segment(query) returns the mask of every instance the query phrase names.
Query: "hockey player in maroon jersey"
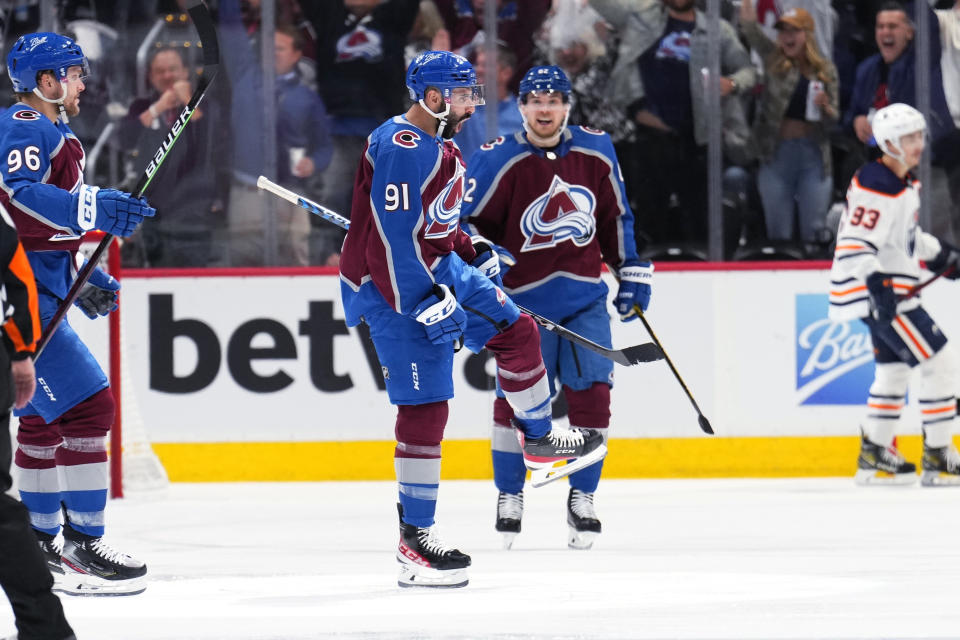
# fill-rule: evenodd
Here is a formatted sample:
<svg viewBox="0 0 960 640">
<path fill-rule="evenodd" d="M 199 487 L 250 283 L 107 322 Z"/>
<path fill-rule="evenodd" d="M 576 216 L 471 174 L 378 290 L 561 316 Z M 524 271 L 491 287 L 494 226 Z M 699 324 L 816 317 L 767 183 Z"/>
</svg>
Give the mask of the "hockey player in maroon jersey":
<svg viewBox="0 0 960 640">
<path fill-rule="evenodd" d="M 85 232 L 96 229 L 126 238 L 146 216 L 155 215 L 145 200 L 113 189 L 103 189 L 84 183 L 85 150 L 66 122 L 79 113 L 86 63 L 82 50 L 72 39 L 52 33 L 33 33 L 18 38 L 7 57 L 7 69 L 18 101 L 0 114 L 0 200 L 14 222 L 36 278 L 41 322 L 46 326 L 71 287 L 83 260 L 78 250 Z M 55 578 L 57 590 L 75 594 L 120 595 L 139 593 L 145 589 L 146 564 L 108 546 L 103 540 L 108 484 L 106 438 L 114 420 L 115 405 L 108 381 L 98 363 L 65 318 L 36 362 L 37 390 L 25 408 L 19 410 L 18 447 L 15 456 L 21 499 L 30 511 L 31 521 Z M 91 319 L 115 310 L 120 283 L 97 267 L 75 302 Z M 63 547 L 58 541 L 62 531 Z"/>
<path fill-rule="evenodd" d="M 367 323 L 380 361 L 390 402 L 397 406 L 395 465 L 399 489 L 400 537 L 397 558 L 401 565 L 400 586 L 458 587 L 466 585 L 470 556 L 443 544 L 436 535 L 434 518 L 440 478 L 441 442 L 448 414 L 447 401 L 453 397 L 452 367 L 455 345 L 460 341 L 473 353 L 487 347 L 498 361 L 498 379 L 513 410 L 515 423 L 522 436 L 522 459 L 535 473 L 557 478 L 602 458 L 607 451 L 597 430 L 552 428 L 549 390 L 534 320 L 523 314 L 493 281 L 499 270 L 498 258 L 488 245 L 472 243 L 459 227 L 461 202 L 464 192 L 464 168 L 458 148 L 451 140 L 482 99 L 475 72 L 467 60 L 450 52 L 432 51 L 419 55 L 409 66 L 406 82 L 415 103 L 406 113 L 386 121 L 370 135 L 356 178 L 350 229 L 344 242 L 340 265 L 342 297 L 347 324 Z"/>
<path fill-rule="evenodd" d="M 635 320 L 634 305 L 645 310 L 650 300 L 653 264 L 638 259 L 633 233 L 633 219 L 613 145 L 607 133 L 583 127 L 568 127 L 570 83 L 564 72 L 557 66 L 533 67 L 521 80 L 519 96 L 525 130 L 487 143 L 468 159 L 467 182 L 461 214 L 476 243 L 481 237 L 514 264 L 503 276 L 504 289 L 520 304 L 607 347 L 611 346 L 610 318 L 607 307 L 608 287 L 600 278 L 603 262 L 611 267 L 621 283 L 614 303 L 622 321 Z M 609 360 L 565 342 L 541 328 L 540 343 L 553 394 L 558 379 L 566 395 L 571 426 L 600 428 L 605 440 L 610 418 L 610 390 L 613 385 L 613 365 Z M 496 529 L 504 534 L 505 546 L 509 549 L 521 526 L 525 471 L 511 421 L 512 410 L 499 392 L 494 406 L 493 455 L 495 483 L 499 490 Z M 600 461 L 571 475 L 567 507 L 570 548 L 589 549 L 602 528 L 592 503 L 603 467 Z"/>
</svg>

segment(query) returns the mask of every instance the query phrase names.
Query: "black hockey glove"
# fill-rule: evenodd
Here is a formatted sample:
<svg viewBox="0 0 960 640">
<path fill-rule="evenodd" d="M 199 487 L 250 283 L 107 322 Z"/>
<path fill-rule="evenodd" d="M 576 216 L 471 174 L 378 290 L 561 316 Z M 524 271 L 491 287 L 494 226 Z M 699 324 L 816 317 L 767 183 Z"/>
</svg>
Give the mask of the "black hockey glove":
<svg viewBox="0 0 960 640">
<path fill-rule="evenodd" d="M 960 279 L 960 249 L 940 240 L 941 250 L 932 260 L 926 262 L 927 269 L 936 274 L 941 273 L 949 279 L 954 280 Z"/>
<path fill-rule="evenodd" d="M 892 278 L 889 274 L 875 272 L 866 278 L 866 284 L 870 297 L 871 315 L 879 324 L 888 324 L 892 322 L 896 315 L 897 302 L 893 287 Z"/>
</svg>

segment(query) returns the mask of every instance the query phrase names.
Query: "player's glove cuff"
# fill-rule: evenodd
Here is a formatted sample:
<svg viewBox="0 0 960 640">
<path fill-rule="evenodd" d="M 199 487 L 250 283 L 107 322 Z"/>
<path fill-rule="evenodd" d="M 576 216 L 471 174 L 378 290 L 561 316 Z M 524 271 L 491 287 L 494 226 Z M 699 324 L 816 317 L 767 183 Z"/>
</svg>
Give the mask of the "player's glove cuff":
<svg viewBox="0 0 960 640">
<path fill-rule="evenodd" d="M 941 251 L 932 259 L 927 261 L 926 265 L 929 270 L 934 273 L 943 273 L 946 278 L 953 280 L 960 279 L 960 249 L 940 239 Z"/>
<path fill-rule="evenodd" d="M 871 316 L 880 324 L 890 324 L 897 315 L 897 302 L 892 282 L 892 276 L 881 272 L 875 272 L 866 278 L 866 285 L 869 293 L 871 310 Z"/>
</svg>

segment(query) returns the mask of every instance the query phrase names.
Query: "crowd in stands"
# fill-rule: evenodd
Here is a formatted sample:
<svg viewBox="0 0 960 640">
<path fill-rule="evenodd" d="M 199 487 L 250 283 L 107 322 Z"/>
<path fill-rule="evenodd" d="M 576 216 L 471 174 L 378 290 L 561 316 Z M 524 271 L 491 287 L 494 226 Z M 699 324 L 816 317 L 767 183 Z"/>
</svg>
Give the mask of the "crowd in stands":
<svg viewBox="0 0 960 640">
<path fill-rule="evenodd" d="M 722 123 L 724 259 L 764 257 L 823 258 L 831 255 L 838 205 L 856 168 L 876 155 L 869 122 L 877 109 L 897 101 L 917 106 L 916 47 L 928 47 L 931 169 L 932 232 L 948 241 L 960 242 L 960 0 L 916 0 L 928 14 L 928 33 L 918 33 L 913 0 L 721 0 L 719 80 L 720 114 L 707 109 L 711 43 L 704 0 L 274 0 L 273 74 L 263 72 L 262 0 L 207 0 L 216 15 L 222 61 L 218 79 L 146 195 L 158 213 L 123 249 L 126 265 L 156 267 L 337 265 L 342 231 L 281 201 L 270 203 L 255 185 L 258 174 L 274 171 L 276 181 L 349 217 L 355 172 L 368 134 L 388 117 L 404 112 L 410 100 L 404 85 L 405 66 L 419 51 L 447 49 L 468 57 L 486 81 L 488 51 L 496 50 L 486 101 L 457 138 L 466 160 L 488 139 L 522 129 L 515 94 L 519 78 L 532 64 L 558 64 L 573 83 L 570 122 L 610 132 L 626 179 L 640 254 L 655 259 L 706 259 L 708 242 L 708 134 L 711 121 Z M 58 4 L 59 25 L 81 42 L 93 70 L 74 127 L 90 155 L 108 123 L 107 152 L 90 172 L 120 168 L 117 187 L 130 187 L 197 85 L 201 66 L 195 31 L 186 16 L 184 0 L 70 0 Z M 39 26 L 38 6 L 18 2 L 15 9 L 1 9 L 5 45 Z M 495 3 L 497 43 L 488 48 L 484 30 L 485 4 Z M 497 129 L 489 130 L 487 109 L 496 109 Z M 277 157 L 267 160 L 265 147 L 274 145 Z M 265 91 L 276 97 L 265 109 Z"/>
</svg>

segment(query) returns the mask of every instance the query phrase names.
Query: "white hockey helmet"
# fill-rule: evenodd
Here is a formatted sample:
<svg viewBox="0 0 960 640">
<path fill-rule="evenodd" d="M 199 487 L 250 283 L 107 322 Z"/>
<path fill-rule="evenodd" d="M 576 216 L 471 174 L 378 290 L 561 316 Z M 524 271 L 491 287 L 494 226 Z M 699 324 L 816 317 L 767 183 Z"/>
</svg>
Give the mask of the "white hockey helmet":
<svg viewBox="0 0 960 640">
<path fill-rule="evenodd" d="M 896 159 L 901 162 L 905 162 L 901 144 L 901 137 L 920 131 L 927 131 L 926 122 L 922 114 L 912 106 L 901 103 L 895 103 L 883 108 L 876 112 L 871 124 L 875 141 L 882 152 Z"/>
</svg>

